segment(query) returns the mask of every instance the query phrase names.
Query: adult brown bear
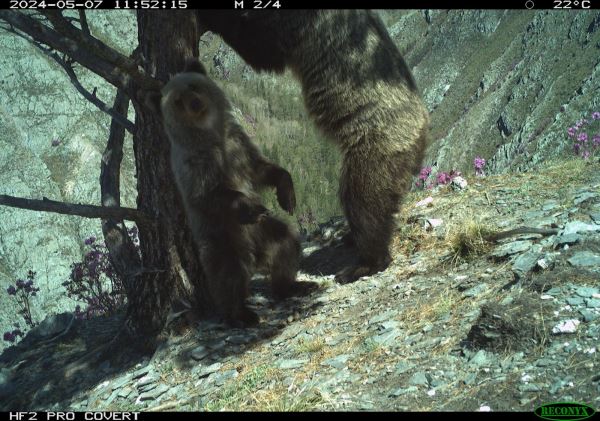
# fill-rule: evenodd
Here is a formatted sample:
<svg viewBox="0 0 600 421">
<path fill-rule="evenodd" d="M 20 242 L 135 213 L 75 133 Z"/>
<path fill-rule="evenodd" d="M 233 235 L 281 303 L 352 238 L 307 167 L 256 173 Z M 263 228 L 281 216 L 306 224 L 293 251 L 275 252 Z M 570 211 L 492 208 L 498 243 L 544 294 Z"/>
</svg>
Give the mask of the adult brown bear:
<svg viewBox="0 0 600 421">
<path fill-rule="evenodd" d="M 427 142 L 428 115 L 411 72 L 377 14 L 366 10 L 229 11 L 221 10 L 199 10 L 198 17 L 201 31 L 209 30 L 218 34 L 255 70 L 282 72 L 289 68 L 301 83 L 306 108 L 318 127 L 339 146 L 344 155 L 339 194 L 351 231 L 351 238 L 358 250 L 360 262 L 337 273 L 337 281 L 349 282 L 384 269 L 392 262 L 389 249 L 394 225 L 393 214 L 397 212 L 402 197 L 409 187 L 411 178 L 420 168 Z"/>
</svg>

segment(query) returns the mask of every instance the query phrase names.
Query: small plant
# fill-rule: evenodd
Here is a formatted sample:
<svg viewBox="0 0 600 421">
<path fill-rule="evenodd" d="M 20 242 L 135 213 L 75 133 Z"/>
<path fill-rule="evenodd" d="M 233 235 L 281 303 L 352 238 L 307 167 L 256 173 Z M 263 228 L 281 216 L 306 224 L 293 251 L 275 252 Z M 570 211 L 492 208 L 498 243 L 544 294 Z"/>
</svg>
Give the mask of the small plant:
<svg viewBox="0 0 600 421">
<path fill-rule="evenodd" d="M 251 369 L 235 379 L 223 385 L 211 398 L 205 405 L 203 409 L 207 411 L 240 410 L 238 409 L 247 405 L 252 398 L 253 393 L 264 382 L 273 377 L 274 373 L 274 369 L 264 365 Z"/>
<path fill-rule="evenodd" d="M 5 341 L 10 342 L 12 343 L 16 341 L 17 337 L 21 337 L 25 334 L 21 331 L 17 324 L 15 324 L 15 329 L 11 330 L 13 331 L 8 331 L 4 333 L 3 338 Z"/>
<path fill-rule="evenodd" d="M 573 141 L 573 150 L 575 154 L 586 160 L 595 156 L 600 147 L 600 111 L 593 111 L 591 115 L 592 122 L 584 118 L 578 121 L 571 127 L 567 128 L 567 134 Z"/>
<path fill-rule="evenodd" d="M 461 225 L 455 230 L 449 233 L 447 238 L 452 254 L 452 261 L 455 263 L 472 256 L 482 254 L 488 251 L 491 245 L 487 239 L 496 232 L 488 226 L 478 222 L 471 221 Z"/>
<path fill-rule="evenodd" d="M 367 338 L 362 342 L 361 346 L 362 350 L 366 353 L 372 353 L 376 351 L 381 348 L 381 345 L 371 338 Z"/>
<path fill-rule="evenodd" d="M 94 236 L 84 239 L 85 246 L 89 247 L 89 251 L 85 254 L 82 262 L 72 263 L 69 280 L 64 282 L 68 297 L 84 302 L 88 305 L 83 311 L 79 304 L 75 309 L 75 316 L 80 319 L 89 319 L 95 316 L 113 314 L 125 304 L 126 297 L 122 278 L 115 272 L 109 259 L 109 254 L 104 244 L 100 244 Z M 128 234 L 132 237 L 135 245 L 139 245 L 137 228 L 128 229 Z"/>
<path fill-rule="evenodd" d="M 36 272 L 29 270 L 27 274 L 26 280 L 22 279 L 18 279 L 14 285 L 10 285 L 6 290 L 9 295 L 15 297 L 20 308 L 19 313 L 29 328 L 32 328 L 38 324 L 33 319 L 31 312 L 31 305 L 30 301 L 31 297 L 35 297 L 40 288 L 34 286 Z M 4 340 L 13 343 L 17 337 L 22 337 L 23 333 L 18 324 L 15 324 L 15 330 L 5 332 L 3 336 Z"/>
<path fill-rule="evenodd" d="M 486 163 L 485 159 L 478 156 L 474 158 L 474 164 L 475 172 L 476 176 L 485 176 L 484 169 Z"/>
<path fill-rule="evenodd" d="M 308 353 L 313 354 L 319 352 L 325 347 L 325 343 L 324 338 L 320 337 L 312 340 L 302 339 L 300 340 L 296 347 L 296 351 L 299 353 Z"/>
</svg>

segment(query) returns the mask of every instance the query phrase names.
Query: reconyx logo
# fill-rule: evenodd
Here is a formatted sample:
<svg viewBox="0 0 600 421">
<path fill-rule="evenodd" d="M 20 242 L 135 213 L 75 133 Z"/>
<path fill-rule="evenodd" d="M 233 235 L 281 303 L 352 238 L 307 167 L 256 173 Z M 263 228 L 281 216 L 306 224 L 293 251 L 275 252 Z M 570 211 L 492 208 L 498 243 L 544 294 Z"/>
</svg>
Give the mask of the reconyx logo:
<svg viewBox="0 0 600 421">
<path fill-rule="evenodd" d="M 572 402 L 558 402 L 556 403 L 551 403 L 542 405 L 535 409 L 534 413 L 541 418 L 554 421 L 571 421 L 582 420 L 590 417 L 595 414 L 596 411 L 591 407 L 584 404 Z"/>
</svg>

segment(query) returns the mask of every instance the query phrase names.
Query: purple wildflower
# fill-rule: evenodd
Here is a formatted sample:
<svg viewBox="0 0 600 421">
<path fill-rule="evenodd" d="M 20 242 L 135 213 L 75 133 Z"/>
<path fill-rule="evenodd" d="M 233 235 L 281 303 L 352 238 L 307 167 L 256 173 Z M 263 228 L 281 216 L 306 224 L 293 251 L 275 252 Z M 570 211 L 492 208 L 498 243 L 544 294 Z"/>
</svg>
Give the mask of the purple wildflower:
<svg viewBox="0 0 600 421">
<path fill-rule="evenodd" d="M 7 288 L 7 293 L 10 295 L 15 295 L 16 293 L 16 288 L 12 285 Z"/>
<path fill-rule="evenodd" d="M 84 240 L 84 244 L 86 245 L 90 245 L 94 243 L 96 240 L 97 239 L 93 236 L 90 236 L 90 237 Z"/>
<path fill-rule="evenodd" d="M 425 180 L 430 176 L 432 169 L 430 166 L 425 166 L 427 167 L 422 168 L 418 177 L 419 179 L 424 181 Z"/>
<path fill-rule="evenodd" d="M 568 135 L 569 137 L 573 137 L 575 136 L 578 129 L 575 127 L 570 127 L 567 129 Z"/>
<path fill-rule="evenodd" d="M 426 166 L 421 169 L 418 178 L 418 180 L 415 185 L 419 188 L 419 186 L 425 188 L 425 185 L 426 181 L 429 177 L 432 171 L 432 169 L 430 166 Z"/>
<path fill-rule="evenodd" d="M 474 164 L 476 175 L 484 175 L 483 168 L 485 167 L 486 161 L 484 158 L 477 156 L 474 160 Z"/>
<path fill-rule="evenodd" d="M 51 146 L 54 147 L 59 146 L 61 142 L 59 139 L 53 139 L 51 143 Z"/>
<path fill-rule="evenodd" d="M 8 331 L 4 333 L 3 338 L 6 341 L 11 342 L 11 343 L 15 341 L 18 336 L 23 336 L 23 332 L 18 328 L 17 328 L 12 331 L 13 332 Z"/>
<path fill-rule="evenodd" d="M 591 116 L 592 116 L 592 119 L 597 120 L 599 120 L 600 118 L 600 112 L 598 111 L 594 111 Z"/>
<path fill-rule="evenodd" d="M 588 141 L 588 137 L 587 133 L 582 132 L 577 136 L 577 140 L 585 143 L 586 142 Z"/>
<path fill-rule="evenodd" d="M 444 185 L 449 183 L 451 180 L 451 178 L 449 174 L 445 172 L 440 172 L 439 174 L 438 172 L 436 179 L 438 184 Z"/>
</svg>

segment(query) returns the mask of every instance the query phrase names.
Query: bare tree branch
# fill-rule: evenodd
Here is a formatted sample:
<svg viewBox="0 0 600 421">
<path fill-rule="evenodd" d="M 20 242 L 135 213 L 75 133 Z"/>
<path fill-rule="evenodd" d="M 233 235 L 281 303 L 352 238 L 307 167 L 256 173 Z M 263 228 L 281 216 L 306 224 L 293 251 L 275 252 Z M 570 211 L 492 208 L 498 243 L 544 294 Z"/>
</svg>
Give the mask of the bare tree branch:
<svg viewBox="0 0 600 421">
<path fill-rule="evenodd" d="M 85 12 L 86 11 L 82 9 L 78 11 L 79 13 L 79 20 L 81 28 L 81 29 L 85 35 L 89 36 L 91 35 Z"/>
<path fill-rule="evenodd" d="M 133 134 L 135 127 L 134 123 L 127 119 L 126 115 L 123 115 L 117 112 L 96 96 L 96 87 L 93 92 L 88 91 L 80 82 L 72 66 L 72 63 L 62 58 L 56 53 L 42 46 L 35 42 L 31 42 L 37 47 L 61 66 L 68 76 L 71 82 L 78 92 L 87 100 L 97 107 L 97 108 L 106 113 L 115 121 L 123 127 L 130 133 Z"/>
<path fill-rule="evenodd" d="M 50 48 L 44 46 L 35 40 L 29 38 L 24 34 L 16 30 L 12 27 L 8 27 L 0 26 L 3 29 L 28 41 L 46 55 L 60 65 L 67 74 L 71 82 L 78 92 L 86 99 L 102 111 L 106 113 L 124 127 L 129 133 L 134 134 L 135 125 L 123 115 L 116 112 L 96 96 L 96 87 L 93 92 L 89 92 L 80 82 L 73 68 L 72 60 L 62 58 L 61 56 Z"/>
<path fill-rule="evenodd" d="M 108 218 L 131 220 L 139 224 L 153 224 L 153 220 L 146 214 L 136 209 L 116 207 L 108 207 L 89 205 L 75 204 L 51 200 L 44 197 L 42 200 L 21 198 L 7 195 L 0 195 L 0 205 L 2 205 L 24 209 L 39 211 L 43 211 L 71 215 L 75 215 L 88 218 L 101 218 L 110 219 Z"/>
<path fill-rule="evenodd" d="M 125 280 L 125 287 L 130 290 L 130 276 L 141 270 L 141 260 L 131 238 L 129 236 L 122 219 L 102 219 L 102 230 L 109 253 L 109 258 L 116 272 L 120 274 Z M 109 138 L 102 158 L 100 175 L 101 201 L 102 205 L 108 207 L 120 207 L 120 170 L 123 154 L 123 145 L 126 131 L 114 118 L 111 123 Z M 122 90 L 118 90 L 113 105 L 113 111 L 122 116 L 126 116 L 130 99 Z"/>
<path fill-rule="evenodd" d="M 146 75 L 139 70 L 136 60 L 125 56 L 116 51 L 90 35 L 86 35 L 82 30 L 75 27 L 57 11 L 44 11 L 44 15 L 52 24 L 58 26 L 53 29 L 28 15 L 14 10 L 0 10 L 0 19 L 26 34 L 40 43 L 47 45 L 52 49 L 67 55 L 80 64 L 100 76 L 119 89 L 123 89 L 131 98 L 137 94 L 137 89 L 149 90 L 151 91 L 160 89 L 162 83 Z"/>
</svg>

